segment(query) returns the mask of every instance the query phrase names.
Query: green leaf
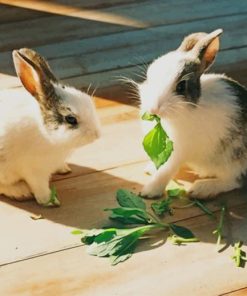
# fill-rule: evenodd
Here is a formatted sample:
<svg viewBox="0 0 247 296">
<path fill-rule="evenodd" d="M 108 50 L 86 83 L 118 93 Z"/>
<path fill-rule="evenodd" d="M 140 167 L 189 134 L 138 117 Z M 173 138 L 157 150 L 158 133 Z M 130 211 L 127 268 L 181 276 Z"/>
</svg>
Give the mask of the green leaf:
<svg viewBox="0 0 247 296">
<path fill-rule="evenodd" d="M 160 118 L 156 115 L 150 114 L 147 112 L 143 114 L 142 119 L 145 120 L 152 121 L 156 121 L 157 123 L 153 129 L 144 137 L 143 141 L 143 145 L 144 149 L 150 158 L 154 163 L 157 169 L 168 160 L 173 150 L 173 142 L 171 141 L 166 133 L 163 128 L 160 122 Z"/>
<path fill-rule="evenodd" d="M 170 229 L 173 233 L 179 237 L 186 239 L 190 239 L 195 238 L 195 235 L 191 232 L 192 231 L 182 226 L 180 226 L 173 224 L 169 224 Z"/>
<path fill-rule="evenodd" d="M 160 122 L 160 118 L 158 116 L 145 113 L 142 117 L 142 119 L 151 121 L 156 120 L 157 123 L 153 129 L 144 137 L 143 141 L 143 145 L 144 149 L 150 158 L 154 163 L 157 169 L 168 160 L 173 150 L 173 143 L 169 138 L 163 128 Z"/>
<path fill-rule="evenodd" d="M 105 209 L 105 211 L 110 211 L 112 212 L 109 218 L 116 220 L 117 220 L 126 224 L 129 224 L 129 221 L 132 225 L 135 221 L 136 222 L 140 224 L 146 224 L 150 222 L 150 220 L 147 214 L 144 210 L 137 208 L 132 208 L 123 207 L 119 208 Z"/>
<path fill-rule="evenodd" d="M 126 252 L 119 256 L 113 256 L 115 255 L 110 256 L 110 261 L 112 265 L 115 265 L 128 259 L 131 257 L 135 249 L 136 245 L 136 243 L 132 244 L 126 251 Z"/>
<path fill-rule="evenodd" d="M 151 204 L 151 207 L 155 214 L 159 216 L 163 216 L 166 213 L 172 214 L 172 208 L 169 206 L 172 204 L 173 200 L 178 198 L 184 195 L 186 192 L 184 189 L 174 182 L 172 183 L 175 183 L 175 188 L 174 185 L 168 189 L 167 188 L 167 193 L 168 197 L 164 200 L 158 201 L 160 202 L 155 202 Z"/>
<path fill-rule="evenodd" d="M 170 205 L 172 202 L 172 198 L 170 198 L 168 197 L 167 199 L 159 201 L 160 202 L 153 202 L 151 205 L 151 207 L 154 212 L 157 216 L 162 216 L 166 213 L 172 214 L 172 210 L 170 206 Z"/>
<path fill-rule="evenodd" d="M 104 229 L 97 229 L 85 230 L 82 232 L 82 236 L 81 241 L 85 244 L 89 245 L 93 243 L 96 237 L 102 233 L 104 233 L 106 231 L 111 231 L 111 228 L 110 228 L 106 230 Z"/>
<path fill-rule="evenodd" d="M 83 235 L 83 241 L 87 244 L 89 244 L 88 250 L 88 254 L 100 257 L 110 257 L 111 263 L 114 265 L 127 259 L 131 256 L 137 244 L 138 239 L 145 233 L 153 229 L 159 227 L 156 225 L 148 225 L 130 229 L 119 229 L 115 228 L 105 229 L 94 229 L 90 231 L 85 231 Z"/>
<path fill-rule="evenodd" d="M 143 219 L 135 216 L 131 217 L 126 217 L 117 215 L 113 213 L 108 217 L 112 220 L 120 222 L 120 223 L 128 225 L 133 224 L 149 224 Z"/>
<path fill-rule="evenodd" d="M 141 198 L 135 194 L 127 190 L 121 189 L 119 189 L 116 194 L 116 197 L 118 202 L 121 207 L 135 208 L 139 208 L 145 210 L 146 208 L 146 206 L 142 198 Z"/>
<path fill-rule="evenodd" d="M 160 122 L 160 119 L 157 115 L 151 114 L 147 112 L 145 112 L 142 116 L 142 120 L 152 121 L 157 120 L 155 121 Z"/>
<path fill-rule="evenodd" d="M 111 253 L 118 241 L 116 239 L 117 235 L 117 231 L 114 229 L 107 229 L 106 231 L 102 233 L 95 237 L 94 241 L 91 244 L 88 249 L 88 253 L 95 256 L 102 257 L 108 256 Z"/>
<path fill-rule="evenodd" d="M 179 188 L 169 189 L 167 191 L 167 195 L 170 197 L 179 197 L 185 194 L 186 192 L 183 188 L 177 187 Z"/>
<path fill-rule="evenodd" d="M 76 235 L 80 235 L 84 233 L 80 230 L 76 229 L 74 230 L 73 231 L 72 229 L 71 234 Z"/>
</svg>

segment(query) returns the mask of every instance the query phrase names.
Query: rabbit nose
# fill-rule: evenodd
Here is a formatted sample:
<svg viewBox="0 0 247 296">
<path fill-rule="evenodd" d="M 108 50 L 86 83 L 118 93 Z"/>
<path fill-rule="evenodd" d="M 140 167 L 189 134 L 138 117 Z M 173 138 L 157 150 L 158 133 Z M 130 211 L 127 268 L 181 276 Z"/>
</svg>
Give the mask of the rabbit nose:
<svg viewBox="0 0 247 296">
<path fill-rule="evenodd" d="M 158 115 L 159 111 L 159 110 L 158 106 L 155 106 L 150 108 L 150 113 L 153 114 L 154 114 Z"/>
</svg>

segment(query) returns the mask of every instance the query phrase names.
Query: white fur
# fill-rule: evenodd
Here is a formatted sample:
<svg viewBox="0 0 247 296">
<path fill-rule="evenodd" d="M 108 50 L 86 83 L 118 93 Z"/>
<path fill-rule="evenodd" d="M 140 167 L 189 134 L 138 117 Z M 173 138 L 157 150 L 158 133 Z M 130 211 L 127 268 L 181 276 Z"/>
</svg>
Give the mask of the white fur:
<svg viewBox="0 0 247 296">
<path fill-rule="evenodd" d="M 94 140 L 99 137 L 99 123 L 92 100 L 88 95 L 80 91 L 70 87 L 63 88 L 58 84 L 54 86 L 56 92 L 66 105 L 70 107 L 72 111 L 78 115 L 79 119 L 79 125 L 77 129 L 69 129 L 64 125 L 60 125 L 58 129 L 54 130 L 48 130 L 44 124 L 39 105 L 35 99 L 26 91 L 17 89 L 0 91 L 0 193 L 18 199 L 28 198 L 32 193 L 40 204 L 48 203 L 50 196 L 49 181 L 51 174 L 57 171 L 67 172 L 70 168 L 66 167 L 65 161 L 69 154 L 77 147 L 90 143 Z"/>
<path fill-rule="evenodd" d="M 234 122 L 229 118 L 234 118 L 239 110 L 239 106 L 236 102 L 236 97 L 230 93 L 225 84 L 221 79 L 224 75 L 208 74 L 201 75 L 201 95 L 198 106 L 193 107 L 182 100 L 172 92 L 176 78 L 183 68 L 185 55 L 187 60 L 190 58 L 190 52 L 185 53 L 177 51 L 174 51 L 156 60 L 149 68 L 147 74 L 147 80 L 139 86 L 141 102 L 141 113 L 147 111 L 159 115 L 162 119 L 162 124 L 171 139 L 174 143 L 174 150 L 169 160 L 155 173 L 150 182 L 143 189 L 142 194 L 146 196 L 153 197 L 162 194 L 167 184 L 176 173 L 182 165 L 187 164 L 197 173 L 202 177 L 211 177 L 214 179 L 198 180 L 192 185 L 190 194 L 195 197 L 204 198 L 217 195 L 218 193 L 234 189 L 240 186 L 236 179 L 247 169 L 247 159 L 240 162 L 232 162 L 230 155 L 227 153 L 216 153 L 219 146 L 219 140 L 225 136 L 230 128 L 234 128 Z M 145 135 L 152 126 L 149 122 L 143 122 Z"/>
</svg>

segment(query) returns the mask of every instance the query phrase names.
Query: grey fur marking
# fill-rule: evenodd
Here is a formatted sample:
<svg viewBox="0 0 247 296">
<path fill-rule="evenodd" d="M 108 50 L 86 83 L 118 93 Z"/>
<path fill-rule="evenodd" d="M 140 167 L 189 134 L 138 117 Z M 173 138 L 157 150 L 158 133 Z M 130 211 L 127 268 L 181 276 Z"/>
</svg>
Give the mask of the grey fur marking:
<svg viewBox="0 0 247 296">
<path fill-rule="evenodd" d="M 220 140 L 221 151 L 224 152 L 231 149 L 230 154 L 231 152 L 231 158 L 233 162 L 240 162 L 244 159 L 247 159 L 247 90 L 244 86 L 233 80 L 230 78 L 227 77 L 220 79 L 225 83 L 227 87 L 233 95 L 237 98 L 237 102 L 239 106 L 239 111 L 236 117 L 232 119 L 234 128 L 229 129 L 228 136 Z"/>
</svg>

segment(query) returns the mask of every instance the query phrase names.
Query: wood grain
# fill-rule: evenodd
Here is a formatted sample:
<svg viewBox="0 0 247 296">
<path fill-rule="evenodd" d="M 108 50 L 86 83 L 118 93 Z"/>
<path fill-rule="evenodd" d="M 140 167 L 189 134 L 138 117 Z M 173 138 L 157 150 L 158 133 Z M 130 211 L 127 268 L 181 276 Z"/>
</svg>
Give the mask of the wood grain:
<svg viewBox="0 0 247 296">
<path fill-rule="evenodd" d="M 233 16 L 230 23 L 228 17 L 224 17 L 213 20 L 209 19 L 204 22 L 197 21 L 185 24 L 181 30 L 180 25 L 163 26 L 146 30 L 142 30 L 92 38 L 72 44 L 69 51 L 69 43 L 63 43 L 65 49 L 60 52 L 61 45 L 58 46 L 57 54 L 62 56 L 57 58 L 53 57 L 58 45 L 39 47 L 38 51 L 46 55 L 46 53 L 51 66 L 55 73 L 66 82 L 85 89 L 91 84 L 98 89 L 98 95 L 109 97 L 115 97 L 117 92 L 119 97 L 127 96 L 125 89 L 130 88 L 120 84 L 119 76 L 126 76 L 137 80 L 141 80 L 137 75 L 143 75 L 141 70 L 145 71 L 145 66 L 156 57 L 164 53 L 177 47 L 184 36 L 190 33 L 196 27 L 198 31 L 213 30 L 220 21 L 225 30 L 222 39 L 221 51 L 218 56 L 213 70 L 224 72 L 243 83 L 246 83 L 246 75 L 244 75 L 246 60 L 247 33 L 245 24 L 247 15 Z M 15 87 L 20 86 L 20 82 L 15 76 L 11 54 L 10 52 L 0 54 L 0 68 L 2 72 L 0 84 L 0 88 Z M 169 42 L 164 44 L 164 35 Z M 111 41 L 117 45 L 111 46 Z M 243 30 L 236 30 L 241 27 Z M 153 45 L 155 41 L 156 46 Z"/>
<path fill-rule="evenodd" d="M 158 237 L 159 244 L 152 246 L 157 240 L 146 240 L 139 248 L 137 254 L 123 264 L 111 267 L 107 259 L 97 258 L 87 255 L 84 247 L 74 248 L 5 266 L 0 269 L 0 288 L 3 295 L 121 295 L 128 293 L 135 295 L 196 295 L 215 296 L 231 290 L 242 288 L 246 283 L 246 269 L 236 268 L 230 257 L 233 249 L 229 248 L 221 255 L 215 251 L 215 238 L 210 234 L 216 223 L 204 215 L 184 221 L 183 225 L 191 228 L 203 241 L 185 246 L 174 246 L 168 242 L 164 243 L 165 236 L 161 232 Z M 233 230 L 236 235 L 246 235 L 242 220 L 236 220 Z M 246 218 L 246 206 L 234 209 L 235 213 Z M 161 284 L 165 280 L 165 284 Z"/>
<path fill-rule="evenodd" d="M 54 16 L 54 12 L 57 13 L 59 12 L 61 14 L 66 11 L 66 7 L 70 7 L 70 11 L 73 7 L 73 11 L 78 11 L 78 9 L 100 9 L 109 7 L 114 6 L 118 6 L 125 5 L 129 3 L 134 3 L 136 0 L 104 0 L 103 2 L 100 0 L 83 1 L 79 0 L 73 0 L 73 3 L 67 0 L 45 1 L 32 1 L 28 0 L 24 1 L 20 0 L 0 0 L 0 24 L 7 23 L 23 21 L 44 17 Z M 139 4 L 140 3 L 145 1 L 138 0 Z M 53 10 L 56 8 L 55 12 Z"/>
<path fill-rule="evenodd" d="M 228 293 L 224 294 L 219 295 L 221 296 L 243 296 L 247 295 L 247 288 L 244 288 L 242 289 Z"/>
<path fill-rule="evenodd" d="M 100 35 L 133 30 L 137 27 L 148 27 L 167 24 L 182 23 L 194 20 L 216 17 L 227 15 L 230 17 L 235 14 L 247 13 L 247 6 L 245 1 L 239 1 L 237 6 L 234 0 L 201 1 L 199 5 L 194 5 L 196 0 L 183 1 L 177 1 L 172 4 L 162 1 L 157 1 L 155 5 L 151 2 L 144 2 L 139 10 L 139 4 L 135 3 L 117 7 L 112 7 L 100 10 L 102 13 L 102 19 L 99 14 L 95 16 L 95 21 L 92 14 L 89 21 L 86 16 L 76 17 L 52 16 L 14 23 L 4 24 L 0 25 L 0 51 L 12 50 L 14 48 L 26 46 L 31 47 L 43 45 L 49 43 L 55 43 L 67 40 L 86 38 Z M 112 23 L 107 23 L 107 14 L 112 19 Z M 35 38 L 30 38 L 31 33 L 35 35 Z M 191 14 L 191 5 L 193 5 L 193 14 Z M 59 31 L 64 33 L 58 35 Z M 87 29 L 84 29 L 85 25 Z"/>
<path fill-rule="evenodd" d="M 220 27 L 224 29 L 221 45 L 221 49 L 212 71 L 224 72 L 247 85 L 246 64 L 247 33 L 246 28 L 247 2 L 230 0 L 180 0 L 176 1 L 160 0 L 115 0 L 94 0 L 90 1 L 76 0 L 38 1 L 0 0 L 0 88 L 20 86 L 12 64 L 11 49 L 21 47 L 33 47 L 46 57 L 57 75 L 66 83 L 85 89 L 92 83 L 91 93 L 96 86 L 103 98 L 95 98 L 97 109 L 102 125 L 102 138 L 91 145 L 83 147 L 72 154 L 69 160 L 73 173 L 62 176 L 53 176 L 52 183 L 56 186 L 62 207 L 54 209 L 41 208 L 33 201 L 19 203 L 3 197 L 0 198 L 0 236 L 0 295 L 84 296 L 113 295 L 193 295 L 197 296 L 246 295 L 247 275 L 246 268 L 236 268 L 230 257 L 233 251 L 230 245 L 222 254 L 215 251 L 215 237 L 211 232 L 216 228 L 221 202 L 226 202 L 229 210 L 224 230 L 228 238 L 224 243 L 230 244 L 240 239 L 244 241 L 244 251 L 247 243 L 246 188 L 225 194 L 206 205 L 217 215 L 217 220 L 211 219 L 196 207 L 174 210 L 174 216 L 164 217 L 165 221 L 174 222 L 189 228 L 200 238 L 200 243 L 177 247 L 166 241 L 167 233 L 158 233 L 152 238 L 142 241 L 133 257 L 124 263 L 111 268 L 108 260 L 88 256 L 78 237 L 71 235 L 70 231 L 75 228 L 89 228 L 109 225 L 107 214 L 103 209 L 116 206 L 115 193 L 117 189 L 124 188 L 139 192 L 150 177 L 143 173 L 147 158 L 141 146 L 142 136 L 138 109 L 130 105 L 134 103 L 131 87 L 120 82 L 119 76 L 127 76 L 140 82 L 141 67 L 160 55 L 177 47 L 185 35 L 198 31 L 210 31 Z M 183 169 L 177 177 L 188 188 L 197 177 Z M 41 214 L 44 218 L 32 221 L 31 216 Z M 152 201 L 146 201 L 149 207 Z"/>
</svg>

